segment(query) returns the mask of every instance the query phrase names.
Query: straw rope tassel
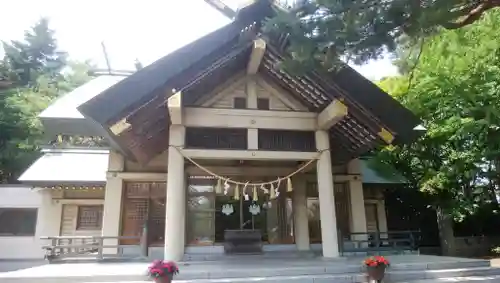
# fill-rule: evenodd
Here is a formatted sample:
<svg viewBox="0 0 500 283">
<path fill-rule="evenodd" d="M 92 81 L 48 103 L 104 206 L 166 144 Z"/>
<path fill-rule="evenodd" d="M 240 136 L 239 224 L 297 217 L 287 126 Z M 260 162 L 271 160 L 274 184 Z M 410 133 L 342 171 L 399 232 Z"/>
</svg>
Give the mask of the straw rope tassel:
<svg viewBox="0 0 500 283">
<path fill-rule="evenodd" d="M 270 199 L 274 199 L 276 198 L 274 184 L 271 184 L 270 193 Z"/>
<path fill-rule="evenodd" d="M 287 191 L 289 192 L 293 191 L 293 187 L 292 183 L 291 178 L 288 178 L 287 181 Z"/>
<path fill-rule="evenodd" d="M 235 187 L 234 192 L 234 198 L 235 200 L 239 200 L 240 198 L 239 186 L 238 183 Z"/>
<path fill-rule="evenodd" d="M 216 194 L 222 194 L 222 180 L 220 179 L 217 180 L 216 189 Z"/>
<path fill-rule="evenodd" d="M 257 201 L 258 199 L 258 193 L 257 188 L 255 185 L 253 188 L 253 201 Z"/>
</svg>

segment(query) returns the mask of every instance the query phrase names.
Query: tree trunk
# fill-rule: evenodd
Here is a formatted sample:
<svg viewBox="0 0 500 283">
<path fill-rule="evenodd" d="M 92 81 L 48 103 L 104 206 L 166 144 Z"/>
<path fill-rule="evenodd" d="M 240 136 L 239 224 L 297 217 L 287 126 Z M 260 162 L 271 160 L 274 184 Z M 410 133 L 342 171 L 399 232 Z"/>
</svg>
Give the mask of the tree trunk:
<svg viewBox="0 0 500 283">
<path fill-rule="evenodd" d="M 453 256 L 455 253 L 454 234 L 453 227 L 454 221 L 452 216 L 440 207 L 436 208 L 437 221 L 439 232 L 440 241 L 442 254 L 444 256 Z"/>
</svg>

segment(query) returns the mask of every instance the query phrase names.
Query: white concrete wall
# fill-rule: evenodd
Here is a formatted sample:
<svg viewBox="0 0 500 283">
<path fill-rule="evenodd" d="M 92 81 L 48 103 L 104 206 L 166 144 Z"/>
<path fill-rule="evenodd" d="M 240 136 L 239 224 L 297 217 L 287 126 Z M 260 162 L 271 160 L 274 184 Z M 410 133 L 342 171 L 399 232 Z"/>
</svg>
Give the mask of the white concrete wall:
<svg viewBox="0 0 500 283">
<path fill-rule="evenodd" d="M 0 259 L 42 259 L 44 255 L 39 241 L 36 236 L 0 236 Z M 9 208 L 39 208 L 41 204 L 41 198 L 40 194 L 28 187 L 13 185 L 11 186 L 0 186 L 0 207 Z"/>
</svg>

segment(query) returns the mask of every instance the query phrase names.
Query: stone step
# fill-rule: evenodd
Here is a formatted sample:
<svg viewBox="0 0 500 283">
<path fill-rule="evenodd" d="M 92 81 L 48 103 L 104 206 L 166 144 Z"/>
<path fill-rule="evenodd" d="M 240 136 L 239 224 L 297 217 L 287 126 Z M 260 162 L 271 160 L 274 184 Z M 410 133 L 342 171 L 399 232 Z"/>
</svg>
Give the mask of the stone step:
<svg viewBox="0 0 500 283">
<path fill-rule="evenodd" d="M 476 276 L 454 277 L 450 277 L 434 279 L 420 280 L 414 281 L 398 282 L 401 283 L 450 283 L 448 282 L 459 283 L 499 283 L 500 281 L 500 275 L 494 275 L 492 276 Z"/>
<path fill-rule="evenodd" d="M 197 283 L 249 283 L 253 282 L 266 283 L 280 282 L 287 283 L 329 282 L 344 283 L 367 282 L 366 275 L 362 273 L 324 274 L 281 275 L 269 276 L 262 274 L 260 269 L 256 269 L 251 276 L 229 276 L 222 278 L 189 278 L 194 274 L 180 274 L 176 278 L 176 282 Z M 489 267 L 476 267 L 474 268 L 444 269 L 432 270 L 388 270 L 386 276 L 386 282 L 418 282 L 423 280 L 427 283 L 436 282 L 443 282 L 447 278 L 470 278 L 466 280 L 472 281 L 472 278 L 483 278 L 487 279 L 490 277 L 496 280 L 500 275 L 500 269 Z M 95 282 L 138 282 L 145 281 L 145 275 L 120 275 L 74 276 L 68 274 L 64 277 L 38 277 L 34 273 L 33 276 L 20 278 L 1 278 L 1 283 L 26 283 L 30 282 L 45 283 L 72 283 Z"/>
<path fill-rule="evenodd" d="M 451 282 L 456 283 L 500 283 L 500 274 L 495 276 L 482 276 L 460 277 L 450 277 L 444 278 L 413 281 L 397 282 L 400 283 L 447 283 Z M 241 279 L 244 281 L 237 281 L 225 279 L 215 279 L 211 280 L 174 280 L 174 283 L 233 283 L 256 282 L 256 280 L 250 281 L 247 279 Z M 115 281 L 113 282 L 99 282 L 102 283 L 149 283 L 152 281 Z M 288 282 L 286 277 L 277 279 L 277 281 L 263 281 L 266 282 L 271 282 L 275 283 L 284 282 Z M 322 278 L 311 281 L 300 281 L 303 282 L 310 282 L 319 283 L 324 281 L 325 279 Z M 324 282 L 330 282 L 331 283 L 336 281 L 328 280 Z M 100 283 L 98 282 L 92 282 L 95 283 Z"/>
</svg>

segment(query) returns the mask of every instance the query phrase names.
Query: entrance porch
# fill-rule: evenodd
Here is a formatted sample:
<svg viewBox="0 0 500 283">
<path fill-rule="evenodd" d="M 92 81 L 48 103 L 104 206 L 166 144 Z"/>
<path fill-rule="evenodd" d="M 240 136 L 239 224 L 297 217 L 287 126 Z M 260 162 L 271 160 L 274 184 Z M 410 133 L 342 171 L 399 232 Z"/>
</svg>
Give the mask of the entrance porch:
<svg viewBox="0 0 500 283">
<path fill-rule="evenodd" d="M 162 188 L 165 184 L 160 182 L 148 185 L 143 182 L 124 182 L 121 236 L 136 236 L 146 223 L 151 246 L 164 246 L 164 259 L 181 260 L 187 251 L 200 253 L 224 250 L 222 246 L 228 244 L 227 232 L 236 230 L 251 231 L 258 234 L 255 246 L 265 246 L 254 248 L 253 253 L 267 250 L 310 251 L 312 246 L 320 247 L 323 257 L 340 257 L 338 230 L 350 240 L 364 241 L 363 245 L 367 245 L 368 229 L 366 212 L 364 195 L 358 160 L 351 162 L 346 168 L 343 177 L 334 178 L 335 169 L 332 165 L 328 134 L 323 131 L 316 131 L 316 152 L 272 152 L 245 150 L 184 149 L 184 126 L 171 126 L 169 137 L 172 144 L 167 155 L 168 170 L 166 180 L 166 190 Z M 376 225 L 385 226 L 385 208 L 375 218 Z M 107 229 L 108 220 L 104 213 L 103 234 Z M 105 198 L 105 205 L 117 199 Z M 377 202 L 378 194 L 375 192 L 373 201 Z M 349 238 L 352 232 L 357 234 Z"/>
</svg>

